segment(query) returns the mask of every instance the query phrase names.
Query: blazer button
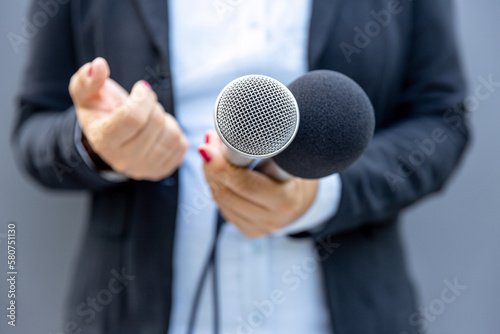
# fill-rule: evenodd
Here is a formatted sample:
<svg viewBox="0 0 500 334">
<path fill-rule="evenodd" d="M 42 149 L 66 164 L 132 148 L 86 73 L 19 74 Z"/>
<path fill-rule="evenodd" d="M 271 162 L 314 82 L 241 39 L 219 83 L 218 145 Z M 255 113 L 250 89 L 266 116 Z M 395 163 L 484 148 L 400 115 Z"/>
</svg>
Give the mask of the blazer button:
<svg viewBox="0 0 500 334">
<path fill-rule="evenodd" d="M 170 187 L 174 186 L 176 183 L 176 179 L 173 177 L 169 177 L 161 181 L 161 184 L 165 186 Z"/>
</svg>

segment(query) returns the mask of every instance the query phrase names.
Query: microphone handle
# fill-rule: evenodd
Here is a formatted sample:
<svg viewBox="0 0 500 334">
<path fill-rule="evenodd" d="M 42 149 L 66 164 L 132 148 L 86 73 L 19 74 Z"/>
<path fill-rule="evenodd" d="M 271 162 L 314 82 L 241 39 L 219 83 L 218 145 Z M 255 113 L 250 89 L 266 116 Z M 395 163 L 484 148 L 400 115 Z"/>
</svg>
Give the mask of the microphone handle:
<svg viewBox="0 0 500 334">
<path fill-rule="evenodd" d="M 265 159 L 253 159 L 242 155 L 230 149 L 224 145 L 224 155 L 227 160 L 232 164 L 239 167 L 249 167 L 258 171 L 272 178 L 277 181 L 282 182 L 286 181 L 292 177 L 292 175 L 280 168 L 271 158 Z"/>
<path fill-rule="evenodd" d="M 256 170 L 267 175 L 275 180 L 280 182 L 284 182 L 288 180 L 293 176 L 281 168 L 276 164 L 272 158 L 269 158 L 267 159 L 260 160 L 258 164 L 256 165 L 255 170 Z"/>
</svg>

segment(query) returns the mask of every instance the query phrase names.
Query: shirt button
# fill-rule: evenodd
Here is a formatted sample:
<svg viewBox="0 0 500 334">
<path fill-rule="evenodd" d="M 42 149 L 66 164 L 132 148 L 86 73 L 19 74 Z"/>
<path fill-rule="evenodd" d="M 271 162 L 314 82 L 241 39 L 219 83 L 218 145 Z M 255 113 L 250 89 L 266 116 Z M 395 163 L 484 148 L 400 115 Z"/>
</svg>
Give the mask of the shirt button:
<svg viewBox="0 0 500 334">
<path fill-rule="evenodd" d="M 176 179 L 173 177 L 169 177 L 161 181 L 161 184 L 165 186 L 170 187 L 174 186 L 176 183 Z"/>
</svg>

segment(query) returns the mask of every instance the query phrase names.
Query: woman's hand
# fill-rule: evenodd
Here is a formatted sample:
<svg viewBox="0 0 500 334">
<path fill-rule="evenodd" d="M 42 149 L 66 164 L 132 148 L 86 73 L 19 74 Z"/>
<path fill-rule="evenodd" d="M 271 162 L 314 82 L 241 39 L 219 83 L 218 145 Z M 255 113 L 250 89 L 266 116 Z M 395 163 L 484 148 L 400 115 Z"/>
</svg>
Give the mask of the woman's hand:
<svg viewBox="0 0 500 334">
<path fill-rule="evenodd" d="M 156 181 L 171 175 L 181 163 L 187 147 L 187 141 L 176 120 L 158 103 L 156 95 L 147 82 L 141 80 L 135 84 L 130 94 L 118 84 L 110 78 L 110 71 L 107 62 L 102 58 L 97 58 L 91 63 L 85 64 L 71 79 L 69 90 L 75 106 L 78 120 L 84 136 L 95 153 L 114 170 L 122 173 L 133 179 Z"/>
<path fill-rule="evenodd" d="M 307 180 L 294 177 L 284 182 L 278 182 L 261 173 L 232 165 L 223 157 L 223 145 L 215 131 L 208 131 L 206 143 L 199 147 L 199 151 L 204 159 L 204 170 L 206 179 L 212 191 L 213 197 L 217 203 L 222 214 L 226 220 L 232 223 L 244 234 L 251 239 L 267 235 L 293 222 L 308 210 L 315 198 L 318 186 L 318 180 Z"/>
</svg>

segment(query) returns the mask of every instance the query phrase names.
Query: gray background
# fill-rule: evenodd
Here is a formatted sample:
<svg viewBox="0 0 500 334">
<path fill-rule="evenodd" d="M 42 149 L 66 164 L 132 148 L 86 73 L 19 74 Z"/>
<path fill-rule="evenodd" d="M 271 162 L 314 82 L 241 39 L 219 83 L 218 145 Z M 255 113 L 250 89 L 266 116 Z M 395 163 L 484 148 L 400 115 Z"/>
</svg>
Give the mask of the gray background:
<svg viewBox="0 0 500 334">
<path fill-rule="evenodd" d="M 465 162 L 458 170 L 449 186 L 440 194 L 432 197 L 411 208 L 404 215 L 402 231 L 406 242 L 409 265 L 420 295 L 420 306 L 426 308 L 439 306 L 442 290 L 446 287 L 445 280 L 468 286 L 453 303 L 447 304 L 444 310 L 433 309 L 439 315 L 432 315 L 426 323 L 430 334 L 500 333 L 500 221 L 499 216 L 500 160 L 498 152 L 500 113 L 500 87 L 490 98 L 482 102 L 472 116 L 474 139 Z M 20 32 L 21 22 L 28 0 L 0 1 L 0 81 L 0 274 L 0 322 L 0 333 L 61 333 L 60 318 L 73 264 L 83 231 L 88 199 L 84 194 L 45 192 L 22 176 L 14 164 L 9 144 L 9 139 L 14 115 L 13 98 L 18 89 L 21 73 L 27 54 L 25 46 L 16 55 L 6 37 L 9 32 Z M 500 22 L 498 18 L 500 7 L 498 0 L 458 0 L 457 5 L 458 33 L 471 94 L 480 83 L 477 78 L 492 75 L 495 81 L 500 81 Z M 4 277 L 6 270 L 6 225 L 13 220 L 18 225 L 18 325 L 15 329 L 6 325 L 7 287 Z"/>
</svg>

